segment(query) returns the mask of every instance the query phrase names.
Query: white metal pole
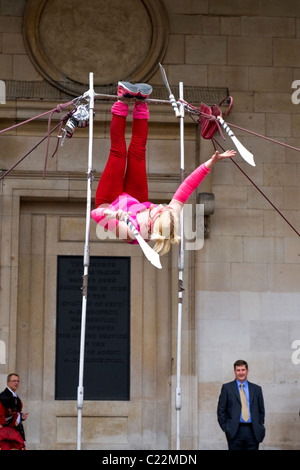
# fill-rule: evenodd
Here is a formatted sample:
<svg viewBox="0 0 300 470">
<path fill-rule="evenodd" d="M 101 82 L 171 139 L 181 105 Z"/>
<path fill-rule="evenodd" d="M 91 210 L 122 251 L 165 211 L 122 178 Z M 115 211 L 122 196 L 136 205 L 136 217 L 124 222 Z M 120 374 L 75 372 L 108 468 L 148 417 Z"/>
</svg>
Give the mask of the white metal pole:
<svg viewBox="0 0 300 470">
<path fill-rule="evenodd" d="M 92 159 L 93 137 L 94 98 L 94 86 L 93 73 L 89 73 L 89 90 L 88 94 L 89 98 L 89 133 L 88 156 L 87 190 L 86 221 L 85 243 L 83 264 L 84 268 L 82 295 L 82 305 L 81 328 L 80 348 L 79 367 L 79 378 L 77 394 L 78 421 L 77 434 L 77 450 L 81 450 L 82 420 L 82 413 L 84 397 L 83 377 L 84 375 L 84 358 L 85 340 L 86 318 L 87 297 L 88 283 L 88 273 L 90 257 L 89 239 L 90 237 L 91 202 L 92 184 Z"/>
<path fill-rule="evenodd" d="M 184 233 L 183 228 L 184 210 L 182 209 L 180 216 L 180 236 L 181 238 L 179 248 L 178 270 L 179 274 L 178 285 L 178 315 L 177 338 L 177 367 L 176 390 L 175 402 L 176 414 L 176 449 L 180 451 L 180 416 L 182 404 L 181 379 L 181 341 L 182 319 L 183 283 L 184 257 Z M 182 183 L 184 179 L 184 106 L 181 102 L 180 107 L 180 179 Z M 183 100 L 183 83 L 179 82 L 179 95 L 181 100 Z"/>
</svg>

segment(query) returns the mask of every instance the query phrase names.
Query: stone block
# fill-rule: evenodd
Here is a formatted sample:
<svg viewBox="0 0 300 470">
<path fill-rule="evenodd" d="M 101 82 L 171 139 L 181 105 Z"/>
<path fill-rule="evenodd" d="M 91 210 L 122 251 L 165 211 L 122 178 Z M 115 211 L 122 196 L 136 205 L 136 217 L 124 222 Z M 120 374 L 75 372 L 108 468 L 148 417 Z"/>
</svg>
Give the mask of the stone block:
<svg viewBox="0 0 300 470">
<path fill-rule="evenodd" d="M 271 163 L 264 163 L 263 169 L 264 177 L 264 186 L 274 186 L 281 187 L 297 186 L 297 169 L 295 165 L 291 164 L 275 163 L 277 164 Z"/>
<path fill-rule="evenodd" d="M 217 35 L 215 34 L 220 34 L 220 18 L 218 17 L 202 16 L 202 35 L 205 35 L 212 36 L 212 34 Z M 194 34 L 199 34 L 199 31 L 196 31 Z M 193 32 L 189 33 L 193 34 Z"/>
<path fill-rule="evenodd" d="M 260 263 L 233 263 L 231 267 L 231 283 L 232 289 L 237 290 L 256 292 L 260 292 L 264 291 L 268 289 L 268 268 L 266 264 Z"/>
<path fill-rule="evenodd" d="M 222 236 L 220 235 L 235 236 L 256 236 L 263 235 L 263 212 L 260 210 L 248 210 L 246 211 L 242 209 L 219 209 L 216 206 L 216 210 L 211 222 L 212 223 L 211 230 L 212 234 Z"/>
<path fill-rule="evenodd" d="M 25 49 L 23 40 L 23 36 L 21 33 L 3 32 L 2 37 L 2 52 L 5 54 L 26 54 L 26 50 Z"/>
<path fill-rule="evenodd" d="M 290 346 L 290 341 L 289 328 L 287 322 L 281 321 L 279 320 L 275 322 L 273 321 L 265 321 L 260 320 L 258 328 L 258 323 L 254 321 L 250 322 L 250 340 L 251 342 L 250 347 L 256 350 L 261 352 L 266 351 L 277 351 L 287 349 L 288 351 L 287 345 Z"/>
<path fill-rule="evenodd" d="M 206 263 L 201 263 L 201 250 L 195 253 L 197 272 L 195 273 L 195 277 L 197 288 L 201 290 L 218 291 L 218 290 L 225 291 L 229 291 L 231 288 L 231 283 L 230 271 L 231 266 L 230 263 L 222 263 L 218 262 Z"/>
<path fill-rule="evenodd" d="M 243 186 L 220 185 L 214 187 L 214 192 L 216 203 L 219 209 L 228 207 L 235 208 L 247 208 L 247 192 Z"/>
<path fill-rule="evenodd" d="M 234 112 L 241 113 L 253 113 L 254 111 L 254 93 L 250 92 L 242 91 L 244 90 L 234 89 L 233 87 L 229 86 L 229 94 L 233 97 L 234 111 Z M 228 117 L 226 118 L 230 123 L 231 117 L 231 112 Z M 247 77 L 247 82 L 248 80 L 248 75 Z"/>
<path fill-rule="evenodd" d="M 282 321 L 291 322 L 292 334 L 291 341 L 297 337 L 297 331 L 296 327 L 298 320 L 299 310 L 298 305 L 300 294 L 296 292 L 290 292 L 266 292 L 261 294 L 261 319 L 268 321 Z"/>
<path fill-rule="evenodd" d="M 10 54 L 0 54 L 0 75 L 1 75 L 0 79 L 3 80 L 7 80 L 12 79 L 13 73 L 13 56 Z"/>
<path fill-rule="evenodd" d="M 148 144 L 148 169 L 150 173 L 156 172 L 169 174 L 179 174 L 180 164 L 180 140 L 166 141 L 151 140 Z M 195 151 L 194 142 L 185 142 L 185 168 L 186 174 L 194 170 L 195 166 L 194 160 L 195 158 Z"/>
<path fill-rule="evenodd" d="M 233 90 L 244 91 L 244 92 L 248 90 L 248 68 L 243 66 L 214 65 L 210 65 L 208 68 L 208 86 L 214 87 L 218 87 L 227 86 L 229 89 L 229 94 L 231 94 Z"/>
<path fill-rule="evenodd" d="M 272 38 L 264 38 L 264 48 L 261 47 L 261 39 L 258 37 L 240 37 L 238 42 L 235 37 L 228 37 L 228 64 L 233 65 L 272 66 Z"/>
<path fill-rule="evenodd" d="M 299 241 L 297 237 L 293 237 L 286 237 L 284 240 L 284 261 L 287 263 L 294 263 L 298 264 L 300 262 L 299 257 L 300 259 Z M 299 230 L 299 226 L 297 226 L 298 231 Z"/>
<path fill-rule="evenodd" d="M 260 6 L 260 16 L 284 17 L 300 17 L 300 6 L 297 0 L 288 0 L 283 3 L 279 0 L 265 0 Z"/>
<path fill-rule="evenodd" d="M 241 32 L 241 18 L 238 16 L 221 16 L 220 19 L 220 31 L 221 35 L 228 36 L 240 36 Z"/>
<path fill-rule="evenodd" d="M 117 445 L 126 444 L 128 439 L 127 434 L 127 425 L 128 417 L 110 417 L 84 416 L 82 423 L 82 429 L 83 443 L 99 443 L 99 439 L 102 444 L 106 444 L 108 443 Z M 76 422 L 76 417 L 66 416 L 57 416 L 57 443 L 73 443 L 76 439 L 76 431 L 77 427 Z"/>
<path fill-rule="evenodd" d="M 293 18 L 276 17 L 272 15 L 273 16 L 268 17 L 264 17 L 250 16 L 241 18 L 241 33 L 243 36 L 268 37 L 282 37 L 286 38 L 295 36 L 295 23 Z"/>
<path fill-rule="evenodd" d="M 245 113 L 239 112 L 234 112 L 230 113 L 228 118 L 228 122 L 229 128 L 231 123 L 239 127 L 250 131 L 259 133 L 265 135 L 265 116 L 264 112 Z M 245 136 L 245 132 L 234 127 L 232 127 L 232 130 L 236 136 Z M 231 141 L 228 139 L 229 143 Z"/>
<path fill-rule="evenodd" d="M 170 83 L 174 84 L 178 84 L 183 81 L 184 86 L 208 86 L 207 71 L 207 65 L 172 65 L 174 64 L 168 66 L 168 79 Z M 176 89 L 174 85 L 174 90 L 171 90 L 178 96 L 178 87 Z"/>
<path fill-rule="evenodd" d="M 190 2 L 190 6 L 191 14 L 208 14 L 209 0 L 191 0 Z"/>
<path fill-rule="evenodd" d="M 298 154 L 300 147 L 300 139 L 298 138 L 288 138 L 287 140 L 286 138 L 286 143 L 292 147 L 291 149 L 287 148 L 285 149 L 286 155 L 286 162 L 289 163 L 294 163 L 298 164 L 299 160 L 299 152 Z"/>
<path fill-rule="evenodd" d="M 300 199 L 300 191 L 299 187 L 287 187 L 285 188 L 284 189 L 284 208 L 287 210 L 297 210 L 299 209 Z"/>
<path fill-rule="evenodd" d="M 222 37 L 216 36 L 209 36 L 191 35 L 186 37 L 186 64 L 221 64 L 226 65 L 227 47 L 226 43 Z"/>
<path fill-rule="evenodd" d="M 281 137 L 283 138 L 292 136 L 292 116 L 288 114 L 276 114 L 270 113 L 272 114 L 266 114 L 266 135 L 272 137 L 276 139 Z"/>
<path fill-rule="evenodd" d="M 283 262 L 284 255 L 283 242 L 281 239 L 261 237 L 249 237 L 244 245 L 244 262 L 249 263 L 279 263 Z"/>
<path fill-rule="evenodd" d="M 290 38 L 274 38 L 273 48 L 273 52 L 274 66 L 277 67 L 299 67 L 300 65 L 299 51 L 300 43 L 300 39 Z"/>
<path fill-rule="evenodd" d="M 206 291 L 208 292 L 198 291 L 196 294 L 196 308 L 197 314 L 201 319 L 222 320 L 238 320 L 240 317 L 240 295 L 236 292 L 214 292 Z"/>
<path fill-rule="evenodd" d="M 13 54 L 13 69 L 12 78 L 13 80 L 28 81 L 34 81 L 42 79 L 40 75 L 37 71 L 32 64 L 28 56 L 27 55 Z"/>
<path fill-rule="evenodd" d="M 202 30 L 202 16 L 197 14 L 191 15 L 187 14 L 183 15 L 175 13 L 171 13 L 169 16 L 170 30 L 171 35 L 182 35 L 197 34 L 201 34 Z"/>
<path fill-rule="evenodd" d="M 171 63 L 175 64 L 182 63 L 184 60 L 184 35 L 172 35 L 174 36 L 170 36 L 169 40 L 168 47 L 166 54 L 164 58 L 164 61 L 166 64 Z"/>
<path fill-rule="evenodd" d="M 259 0 L 250 1 L 252 0 L 246 0 L 242 2 L 238 0 L 233 0 L 229 2 L 225 2 L 221 0 L 214 0 L 209 3 L 209 13 L 214 15 L 227 16 L 250 16 L 259 14 Z"/>
<path fill-rule="evenodd" d="M 261 313 L 261 299 L 262 293 L 253 292 L 245 291 L 241 291 L 240 294 L 240 311 L 241 319 L 250 321 L 253 320 L 259 320 Z"/>
<path fill-rule="evenodd" d="M 248 208 L 255 209 L 259 209 L 272 210 L 272 206 L 271 206 L 270 202 L 275 205 L 277 209 L 282 209 L 284 204 L 283 201 L 284 196 L 283 193 L 283 188 L 275 186 L 273 187 L 259 187 L 263 194 L 254 186 L 250 186 L 247 190 L 248 198 Z M 265 195 L 266 197 L 262 196 Z"/>
<path fill-rule="evenodd" d="M 249 66 L 249 90 L 253 91 L 262 92 L 274 93 L 279 92 L 287 92 L 290 88 L 293 81 L 293 69 L 284 67 L 278 67 L 274 68 L 270 66 L 266 67 L 254 66 Z"/>
<path fill-rule="evenodd" d="M 10 17 L 4 16 L 0 16 L 0 30 L 1 32 L 12 33 L 22 33 L 22 17 L 14 17 L 16 16 Z"/>
<path fill-rule="evenodd" d="M 270 266 L 269 271 L 269 285 L 270 290 L 278 292 L 298 292 L 299 288 L 300 270 L 300 264 L 277 264 Z"/>
<path fill-rule="evenodd" d="M 235 344 L 235 349 L 240 350 L 244 348 L 248 349 L 249 345 L 250 345 L 249 340 L 248 326 L 246 322 L 230 320 L 201 320 L 198 324 L 198 328 L 199 340 L 201 345 L 201 349 L 211 350 L 228 351 L 232 350 L 232 344 Z M 226 330 L 226 335 L 224 335 L 224 327 Z"/>
<path fill-rule="evenodd" d="M 295 114 L 291 116 L 292 122 L 292 136 L 296 138 L 299 138 L 300 136 L 300 118 L 299 114 Z"/>
<path fill-rule="evenodd" d="M 242 247 L 243 241 L 242 237 L 236 236 L 216 236 L 213 232 L 213 237 L 206 241 L 204 241 L 204 245 L 202 249 L 198 253 L 199 260 L 203 262 L 218 262 L 222 263 L 231 262 L 242 262 L 243 258 L 243 249 Z"/>
</svg>

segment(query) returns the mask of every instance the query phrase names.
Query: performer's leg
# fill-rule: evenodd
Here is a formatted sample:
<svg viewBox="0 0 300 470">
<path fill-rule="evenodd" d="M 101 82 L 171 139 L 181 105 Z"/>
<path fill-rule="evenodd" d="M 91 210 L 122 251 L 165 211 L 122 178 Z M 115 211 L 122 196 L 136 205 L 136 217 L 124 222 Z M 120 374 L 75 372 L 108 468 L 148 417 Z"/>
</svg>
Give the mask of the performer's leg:
<svg viewBox="0 0 300 470">
<path fill-rule="evenodd" d="M 124 190 L 124 177 L 126 165 L 127 151 L 125 138 L 126 118 L 128 114 L 128 105 L 122 102 L 115 102 L 112 108 L 112 119 L 110 127 L 110 133 L 111 143 L 110 152 L 108 160 L 97 187 L 95 199 L 95 203 L 96 207 L 103 204 L 113 202 Z"/>
<path fill-rule="evenodd" d="M 127 166 L 124 184 L 124 191 L 139 200 L 139 202 L 144 202 L 148 201 L 148 188 L 146 168 L 146 147 L 148 132 L 148 124 L 149 112 L 147 103 L 143 102 L 136 102 L 133 109 L 132 138 L 128 150 L 128 155 Z"/>
</svg>

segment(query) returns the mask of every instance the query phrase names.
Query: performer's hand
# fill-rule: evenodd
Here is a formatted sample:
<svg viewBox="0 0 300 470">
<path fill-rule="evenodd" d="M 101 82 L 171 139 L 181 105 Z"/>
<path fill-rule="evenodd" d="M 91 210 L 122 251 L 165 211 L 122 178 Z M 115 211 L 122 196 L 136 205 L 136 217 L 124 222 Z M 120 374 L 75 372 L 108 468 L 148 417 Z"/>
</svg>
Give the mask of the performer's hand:
<svg viewBox="0 0 300 470">
<path fill-rule="evenodd" d="M 107 219 L 116 219 L 116 216 L 117 212 L 109 209 L 105 209 L 103 213 Z"/>
<path fill-rule="evenodd" d="M 125 221 L 125 219 L 129 217 L 130 213 L 127 213 L 127 212 L 120 209 L 116 211 L 113 211 L 109 209 L 105 209 L 104 214 L 107 219 L 116 219 L 120 221 Z"/>
<path fill-rule="evenodd" d="M 127 212 L 120 209 L 117 211 L 116 212 L 116 218 L 117 220 L 125 222 L 129 217 L 130 213 Z"/>
<path fill-rule="evenodd" d="M 236 151 L 234 150 L 228 150 L 221 154 L 217 151 L 214 154 L 210 159 L 205 162 L 205 166 L 210 170 L 213 166 L 213 165 L 219 161 L 224 160 L 222 159 L 233 157 L 236 153 Z"/>
<path fill-rule="evenodd" d="M 212 159 L 214 163 L 224 159 L 227 158 L 233 157 L 236 153 L 236 151 L 234 150 L 226 150 L 225 152 L 221 154 L 217 151 L 215 153 L 212 157 Z"/>
</svg>

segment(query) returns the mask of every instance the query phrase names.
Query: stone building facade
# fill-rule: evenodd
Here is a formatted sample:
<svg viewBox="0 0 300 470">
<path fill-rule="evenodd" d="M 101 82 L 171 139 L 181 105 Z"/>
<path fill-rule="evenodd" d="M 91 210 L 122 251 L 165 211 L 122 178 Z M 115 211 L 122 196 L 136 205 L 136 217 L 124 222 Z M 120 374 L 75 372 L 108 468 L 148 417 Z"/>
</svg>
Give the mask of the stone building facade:
<svg viewBox="0 0 300 470">
<path fill-rule="evenodd" d="M 147 81 L 154 87 L 153 97 L 166 100 L 167 96 L 158 65 L 163 64 L 174 94 L 178 97 L 178 85 L 182 81 L 185 99 L 196 104 L 221 100 L 227 92 L 233 97 L 233 107 L 228 118 L 229 123 L 298 148 L 300 144 L 298 93 L 300 74 L 300 4 L 295 0 L 190 0 L 120 1 L 52 2 L 29 0 L 0 0 L 0 78 L 1 82 L 0 127 L 5 129 L 36 116 L 41 117 L 0 134 L 0 166 L 2 175 L 47 135 L 49 111 L 87 91 L 89 73 L 94 72 L 95 88 L 100 93 L 115 94 L 117 80 Z M 191 205 L 200 202 L 202 193 L 214 195 L 214 209 L 206 218 L 208 234 L 201 249 L 185 251 L 184 261 L 181 354 L 181 379 L 180 444 L 182 449 L 226 449 L 225 438 L 217 423 L 216 409 L 221 383 L 232 380 L 234 360 L 242 358 L 249 362 L 249 380 L 262 385 L 265 400 L 267 433 L 261 449 L 299 449 L 300 368 L 297 351 L 300 343 L 300 248 L 299 241 L 300 219 L 299 152 L 235 128 L 235 134 L 254 155 L 256 166 L 251 168 L 238 155 L 235 159 L 257 187 L 230 161 L 218 164 L 190 200 Z M 25 425 L 28 449 L 76 449 L 77 401 L 55 399 L 57 295 L 57 257 L 83 255 L 86 221 L 88 129 L 77 129 L 51 159 L 57 139 L 51 137 L 46 174 L 43 178 L 47 139 L 0 181 L 0 381 L 4 389 L 7 373 L 18 372 L 21 378 L 20 393 L 29 417 Z M 130 400 L 89 400 L 84 403 L 82 425 L 82 449 L 175 449 L 177 432 L 175 402 L 177 360 L 178 280 L 178 248 L 162 259 L 163 269 L 158 271 L 147 261 L 138 247 L 98 238 L 93 220 L 90 232 L 91 256 L 130 257 Z M 150 201 L 169 201 L 180 182 L 180 129 L 171 107 L 161 104 L 151 105 L 147 161 Z M 110 101 L 96 100 L 93 142 L 94 169 L 93 196 L 109 150 Z M 212 143 L 199 137 L 199 127 L 189 116 L 185 116 L 184 135 L 185 169 L 186 175 L 213 153 Z M 60 122 L 61 113 L 53 113 L 52 123 Z M 225 148 L 232 148 L 232 143 L 226 139 Z M 256 187 L 270 199 L 271 205 Z"/>
</svg>

